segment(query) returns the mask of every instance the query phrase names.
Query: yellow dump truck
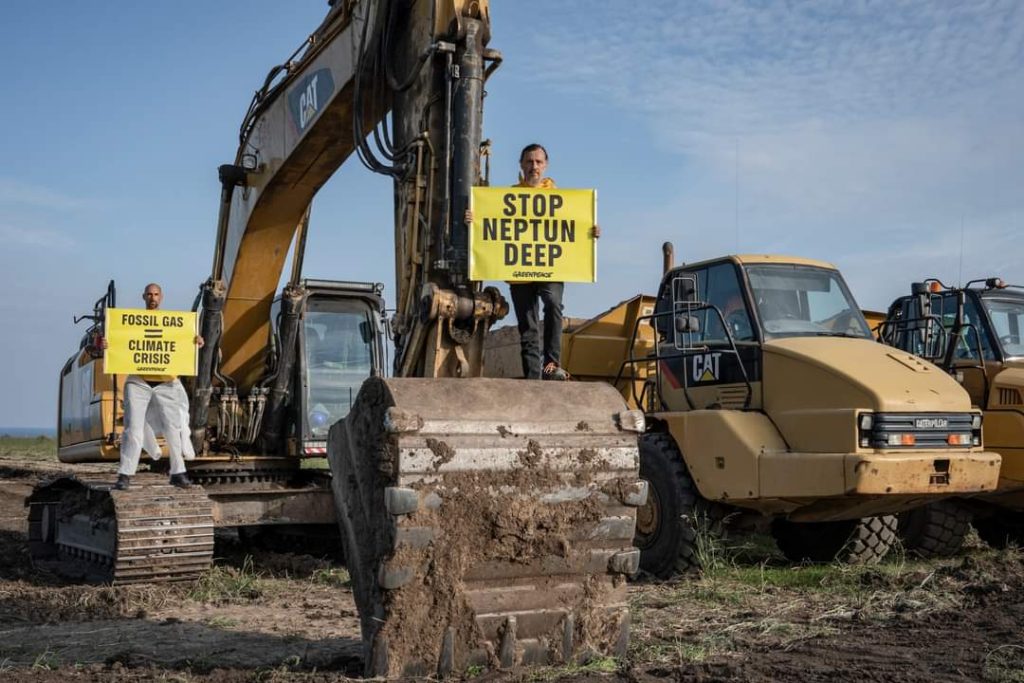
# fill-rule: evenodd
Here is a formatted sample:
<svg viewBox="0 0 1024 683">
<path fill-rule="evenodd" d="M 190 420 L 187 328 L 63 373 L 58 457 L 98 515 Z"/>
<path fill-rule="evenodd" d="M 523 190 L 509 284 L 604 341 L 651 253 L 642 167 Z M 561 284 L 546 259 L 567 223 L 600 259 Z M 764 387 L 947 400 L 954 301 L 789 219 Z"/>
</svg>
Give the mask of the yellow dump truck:
<svg viewBox="0 0 1024 683">
<path fill-rule="evenodd" d="M 893 301 L 878 332 L 883 342 L 928 359 L 957 380 L 969 393 L 972 403 L 984 412 L 986 445 L 1003 457 L 998 487 L 994 492 L 966 500 L 949 501 L 916 510 L 901 518 L 901 526 L 912 526 L 919 531 L 907 541 L 909 546 L 924 556 L 947 555 L 958 550 L 962 536 L 951 532 L 965 530 L 971 518 L 981 538 L 996 547 L 1024 543 L 1024 361 L 1024 290 L 993 277 L 970 282 L 962 287 L 950 287 L 935 278 L 912 284 L 911 294 Z"/>
<path fill-rule="evenodd" d="M 641 568 L 662 577 L 699 565 L 695 533 L 702 524 L 715 531 L 723 523 L 767 523 L 781 550 L 792 560 L 871 562 L 883 557 L 896 538 L 896 513 L 951 496 L 991 492 L 997 486 L 1000 456 L 981 447 L 981 415 L 962 388 L 944 372 L 912 354 L 877 344 L 837 268 L 821 261 L 783 256 L 750 255 L 725 257 L 666 269 L 656 297 L 637 296 L 588 321 L 571 321 L 563 336 L 563 365 L 577 379 L 609 381 L 647 415 L 647 430 L 641 441 L 641 476 L 649 482 L 649 502 L 638 511 L 636 544 L 641 550 Z M 492 356 L 511 357 L 513 333 L 494 334 Z"/>
</svg>

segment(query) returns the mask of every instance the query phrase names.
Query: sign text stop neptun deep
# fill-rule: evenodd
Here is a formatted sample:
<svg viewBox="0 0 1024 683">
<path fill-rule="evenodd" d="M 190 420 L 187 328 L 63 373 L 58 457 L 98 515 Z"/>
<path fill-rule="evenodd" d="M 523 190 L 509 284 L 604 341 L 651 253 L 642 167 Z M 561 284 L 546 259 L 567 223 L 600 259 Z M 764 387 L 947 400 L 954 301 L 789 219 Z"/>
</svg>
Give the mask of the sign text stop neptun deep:
<svg viewBox="0 0 1024 683">
<path fill-rule="evenodd" d="M 473 188 L 474 220 L 471 239 L 471 278 L 476 279 L 579 281 L 594 281 L 596 273 L 594 240 L 591 231 L 595 223 L 594 190 L 539 190 L 531 188 Z"/>
</svg>

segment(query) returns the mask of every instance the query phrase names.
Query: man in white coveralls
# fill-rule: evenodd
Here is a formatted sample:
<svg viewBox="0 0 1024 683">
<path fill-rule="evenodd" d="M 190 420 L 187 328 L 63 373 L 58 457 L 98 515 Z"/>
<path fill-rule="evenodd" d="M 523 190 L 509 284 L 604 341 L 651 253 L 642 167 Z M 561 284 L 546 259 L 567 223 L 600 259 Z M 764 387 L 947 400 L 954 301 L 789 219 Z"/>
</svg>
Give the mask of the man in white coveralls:
<svg viewBox="0 0 1024 683">
<path fill-rule="evenodd" d="M 187 476 L 183 455 L 183 433 L 187 420 L 186 416 L 188 408 L 187 396 L 178 378 L 171 375 L 129 375 L 124 386 L 124 419 L 125 425 L 120 448 L 120 464 L 114 489 L 125 490 L 130 487 L 130 477 L 135 475 L 143 446 L 156 459 L 159 455 L 154 433 L 158 431 L 163 434 L 168 447 L 170 463 L 170 484 L 186 489 L 192 485 Z M 144 289 L 143 298 L 147 310 L 157 310 L 162 302 L 162 290 L 159 284 L 151 283 Z M 203 347 L 203 338 L 197 335 L 194 340 L 198 347 Z"/>
</svg>

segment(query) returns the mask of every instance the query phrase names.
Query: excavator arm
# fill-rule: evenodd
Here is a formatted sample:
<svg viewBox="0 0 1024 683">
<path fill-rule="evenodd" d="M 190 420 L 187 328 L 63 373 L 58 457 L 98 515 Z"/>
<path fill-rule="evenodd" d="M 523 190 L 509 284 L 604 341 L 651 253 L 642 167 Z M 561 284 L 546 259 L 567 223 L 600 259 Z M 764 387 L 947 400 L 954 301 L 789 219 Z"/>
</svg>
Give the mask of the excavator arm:
<svg viewBox="0 0 1024 683">
<path fill-rule="evenodd" d="M 396 365 L 402 375 L 481 374 L 462 365 L 448 367 L 441 359 L 427 369 L 422 365 L 423 342 L 439 324 L 419 323 L 421 317 L 462 321 L 495 319 L 507 310 L 494 294 L 475 297 L 467 279 L 466 233 L 460 217 L 468 205 L 469 188 L 480 182 L 478 155 L 485 57 L 494 64 L 501 57 L 483 48 L 489 36 L 488 2 L 461 0 L 366 2 L 339 0 L 296 55 L 271 71 L 243 120 L 235 163 L 221 167 L 222 201 L 209 289 L 223 289 L 219 372 L 234 379 L 241 390 L 253 384 L 263 370 L 270 308 L 289 248 L 315 194 L 355 151 L 372 169 L 395 178 L 397 330 L 402 343 Z M 372 130 L 382 149 L 374 150 L 366 139 Z M 479 352 L 470 359 L 472 368 L 480 367 Z"/>
<path fill-rule="evenodd" d="M 218 379 L 245 393 L 270 372 L 267 353 L 271 322 L 270 309 L 291 243 L 296 242 L 299 260 L 311 202 L 317 191 L 354 152 L 372 170 L 393 177 L 395 186 L 395 374 L 405 376 L 482 376 L 484 334 L 509 309 L 496 290 L 468 282 L 467 233 L 460 219 L 468 206 L 470 187 L 481 183 L 479 158 L 483 87 L 486 76 L 500 63 L 500 54 L 485 47 L 491 31 L 487 1 L 437 0 L 426 2 L 337 0 L 319 26 L 289 60 L 271 70 L 244 118 L 234 163 L 220 167 L 222 195 L 212 270 L 203 292 L 203 334 L 209 343 L 201 355 L 192 411 L 193 432 L 199 445 L 205 442 L 213 384 Z M 272 395 L 265 429 L 274 432 L 284 390 Z M 296 285 L 297 271 L 283 297 L 295 309 L 303 295 Z"/>
</svg>

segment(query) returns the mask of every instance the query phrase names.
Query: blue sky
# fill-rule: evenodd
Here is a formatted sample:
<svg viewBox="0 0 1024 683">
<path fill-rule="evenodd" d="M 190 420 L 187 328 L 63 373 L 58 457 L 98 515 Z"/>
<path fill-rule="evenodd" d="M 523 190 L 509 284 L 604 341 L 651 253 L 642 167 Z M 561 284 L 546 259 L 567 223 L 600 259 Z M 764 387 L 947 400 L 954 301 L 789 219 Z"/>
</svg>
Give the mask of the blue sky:
<svg viewBox="0 0 1024 683">
<path fill-rule="evenodd" d="M 484 133 L 494 141 L 493 182 L 514 182 L 518 149 L 528 142 L 543 142 L 551 153 L 550 173 L 562 187 L 597 187 L 601 228 L 599 283 L 569 286 L 566 312 L 583 317 L 658 283 L 661 241 L 671 239 L 686 262 L 733 252 L 782 252 L 831 260 L 840 267 L 863 307 L 880 308 L 908 289 L 909 280 L 935 275 L 949 282 L 994 274 L 1024 284 L 1024 4 L 1017 2 L 649 2 L 519 0 L 493 3 L 493 42 L 506 61 L 489 83 Z M 0 426 L 50 426 L 55 422 L 58 369 L 78 345 L 72 315 L 86 312 L 111 278 L 117 281 L 120 305 L 138 305 L 142 287 L 152 279 L 165 284 L 165 307 L 187 308 L 209 272 L 218 202 L 217 166 L 233 158 L 241 116 L 268 69 L 289 56 L 327 11 L 324 0 L 184 2 L 11 3 L 0 26 L 0 56 L 8 67 L 0 101 L 5 126 L 0 145 L 0 273 L 0 310 L 7 324 L 0 346 L 6 367 L 0 401 Z M 334 177 L 315 201 L 305 268 L 308 276 L 382 281 L 393 290 L 391 184 L 351 162 Z"/>
</svg>

